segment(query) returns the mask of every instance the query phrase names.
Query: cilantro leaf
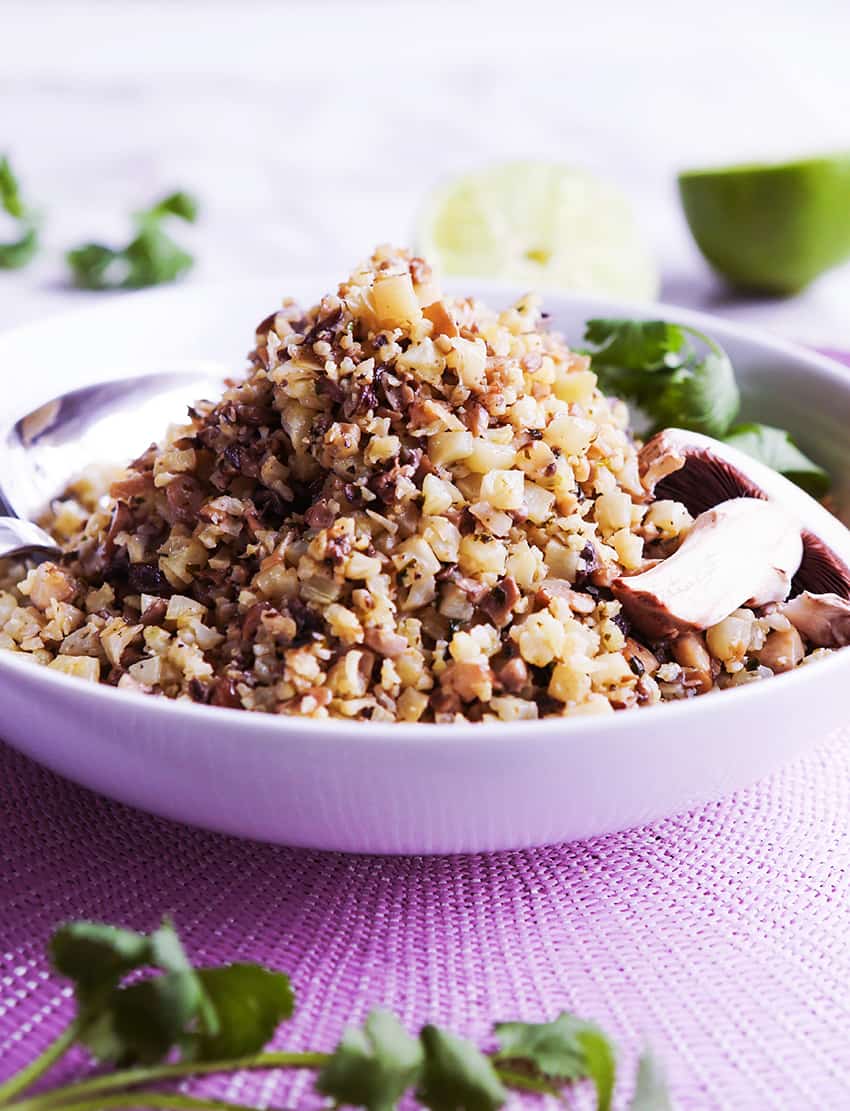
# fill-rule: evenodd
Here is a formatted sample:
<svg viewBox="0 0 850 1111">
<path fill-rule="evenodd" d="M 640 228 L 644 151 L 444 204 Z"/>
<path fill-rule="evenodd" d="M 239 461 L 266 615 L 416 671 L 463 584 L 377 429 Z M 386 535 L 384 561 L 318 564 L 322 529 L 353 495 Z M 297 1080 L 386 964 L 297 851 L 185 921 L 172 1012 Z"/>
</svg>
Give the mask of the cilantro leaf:
<svg viewBox="0 0 850 1111">
<path fill-rule="evenodd" d="M 490 1060 L 471 1043 L 429 1024 L 421 1032 L 420 1037 L 426 1054 L 417 1096 L 421 1103 L 435 1111 L 494 1111 L 505 1104 L 508 1094 Z"/>
<path fill-rule="evenodd" d="M 21 235 L 9 242 L 0 243 L 0 269 L 19 269 L 28 264 L 38 251 L 39 245 L 39 237 L 36 215 L 22 202 L 19 183 L 7 155 L 0 158 L 0 208 L 20 225 Z"/>
<path fill-rule="evenodd" d="M 815 497 L 821 498 L 828 492 L 831 482 L 828 472 L 810 459 L 798 448 L 787 431 L 758 423 L 745 423 L 732 428 L 724 438 L 725 442 L 784 475 Z"/>
<path fill-rule="evenodd" d="M 73 922 L 59 928 L 54 934 L 49 944 L 49 954 L 54 970 L 73 981 L 78 1008 L 83 1012 L 98 1005 L 115 987 L 126 974 L 149 964 L 152 945 L 148 936 L 123 928 L 87 922 Z"/>
<path fill-rule="evenodd" d="M 498 1024 L 494 1027 L 500 1048 L 496 1060 L 520 1061 L 531 1065 L 546 1077 L 567 1081 L 591 1078 L 596 1086 L 598 1111 L 606 1111 L 610 1107 L 615 1077 L 615 1061 L 611 1044 L 597 1027 L 563 1011 L 557 1018 L 547 1023 L 533 1023 L 511 1022 Z"/>
<path fill-rule="evenodd" d="M 731 364 L 724 351 L 712 344 L 712 349 L 702 361 L 692 359 L 666 376 L 662 386 L 649 402 L 649 411 L 660 427 L 677 426 L 720 438 L 725 434 L 737 415 L 740 405 L 740 395 Z"/>
<path fill-rule="evenodd" d="M 210 1017 L 203 991 L 195 972 L 170 972 L 114 990 L 92 1024 L 83 1027 L 79 1039 L 98 1060 L 112 1062 L 119 1065 L 154 1064 L 164 1059 L 173 1047 L 181 1045 L 194 1021 Z"/>
<path fill-rule="evenodd" d="M 292 1015 L 293 997 L 287 976 L 250 963 L 195 970 L 189 961 L 173 926 L 167 921 L 150 935 L 94 923 L 78 922 L 61 927 L 53 936 L 49 949 L 55 969 L 73 981 L 78 1009 L 78 1039 L 99 1060 L 123 1064 L 153 1064 L 163 1059 L 173 1048 L 179 1048 L 184 1061 L 254 1054 L 266 1044 L 281 1020 Z M 126 985 L 121 982 L 131 973 L 154 969 L 160 973 Z"/>
<path fill-rule="evenodd" d="M 194 223 L 197 219 L 199 207 L 198 200 L 194 195 L 184 191 L 177 191 L 166 196 L 138 216 L 140 223 L 151 220 L 156 221 L 167 215 L 172 215 L 182 219 L 187 222 Z"/>
<path fill-rule="evenodd" d="M 55 969 L 73 980 L 78 1005 L 79 1039 L 99 1059 L 123 1063 L 152 1063 L 162 1059 L 174 1045 L 179 1043 L 190 1022 L 197 1019 L 202 1029 L 216 1029 L 216 1016 L 171 924 L 167 921 L 150 935 L 94 923 L 76 922 L 59 929 L 52 939 L 50 950 Z M 119 983 L 128 973 L 147 968 L 160 969 L 164 974 L 122 988 Z"/>
<path fill-rule="evenodd" d="M 650 1053 L 646 1052 L 639 1058 L 636 1087 L 629 1106 L 629 1111 L 672 1111 L 672 1103 L 663 1070 L 655 1058 Z"/>
<path fill-rule="evenodd" d="M 73 275 L 74 284 L 80 288 L 92 290 L 102 290 L 120 287 L 126 274 L 126 264 L 123 262 L 121 252 L 97 243 L 89 243 L 67 252 L 66 259 Z"/>
<path fill-rule="evenodd" d="M 9 242 L 0 244 L 0 269 L 20 269 L 27 265 L 39 250 L 39 236 L 36 226 L 30 226 L 19 239 Z"/>
<path fill-rule="evenodd" d="M 688 327 L 660 321 L 634 321 L 615 319 L 594 319 L 587 322 L 585 336 L 594 346 L 590 351 L 593 366 L 604 389 L 636 404 L 650 417 L 656 428 L 678 426 L 718 437 L 726 434 L 740 407 L 740 397 L 733 369 L 726 353 L 710 338 Z M 693 347 L 692 339 L 709 349 L 702 358 Z"/>
<path fill-rule="evenodd" d="M 250 1055 L 257 1052 L 267 1044 L 282 1021 L 291 1017 L 294 1011 L 294 995 L 288 976 L 253 963 L 235 963 L 218 967 L 198 969 L 197 976 L 215 1019 L 216 1029 L 197 1032 L 186 1044 L 184 1056 L 199 1060 L 227 1059 Z"/>
<path fill-rule="evenodd" d="M 685 342 L 685 335 L 679 326 L 662 320 L 637 321 L 620 318 L 594 318 L 586 322 L 585 339 L 598 349 L 594 356 L 607 365 L 647 371 L 659 370 L 679 365 L 679 354 Z"/>
<path fill-rule="evenodd" d="M 567 1012 L 562 1012 L 555 1020 L 544 1023 L 502 1022 L 493 1027 L 499 1044 L 498 1060 L 519 1060 L 533 1064 L 538 1070 L 547 1076 L 565 1080 L 581 1079 L 587 1076 L 587 1067 L 584 1050 L 577 1036 L 588 1025 Z"/>
<path fill-rule="evenodd" d="M 0 160 L 0 205 L 6 213 L 15 219 L 22 219 L 25 214 L 25 209 L 20 196 L 19 182 L 11 166 L 8 156 L 3 156 Z"/>
<path fill-rule="evenodd" d="M 174 240 L 155 223 L 143 228 L 121 254 L 127 265 L 127 274 L 121 284 L 126 288 L 140 288 L 170 282 L 192 267 L 194 261 L 191 255 L 182 250 Z"/>
<path fill-rule="evenodd" d="M 391 1111 L 402 1096 L 418 1079 L 424 1058 L 422 1044 L 410 1035 L 392 1014 L 378 1010 L 369 1014 L 362 1028 L 347 1028 L 330 1060 L 318 1076 L 316 1083 L 317 1090 L 340 1103 L 366 1108 L 370 1111 Z"/>
<path fill-rule="evenodd" d="M 97 243 L 87 243 L 68 252 L 66 257 L 75 285 L 88 290 L 136 289 L 171 282 L 192 267 L 194 260 L 163 228 L 163 223 L 172 216 L 191 223 L 197 219 L 198 203 L 194 195 L 179 191 L 168 195 L 135 216 L 138 231 L 124 248 L 116 249 Z"/>
</svg>

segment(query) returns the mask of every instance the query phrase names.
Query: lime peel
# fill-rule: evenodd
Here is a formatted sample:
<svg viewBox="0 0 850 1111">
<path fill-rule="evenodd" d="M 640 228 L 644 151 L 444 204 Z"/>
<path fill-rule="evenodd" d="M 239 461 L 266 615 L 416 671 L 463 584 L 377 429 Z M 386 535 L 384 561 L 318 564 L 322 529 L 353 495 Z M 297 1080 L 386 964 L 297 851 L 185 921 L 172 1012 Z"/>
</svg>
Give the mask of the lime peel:
<svg viewBox="0 0 850 1111">
<path fill-rule="evenodd" d="M 711 265 L 734 286 L 782 296 L 797 293 L 824 272 L 850 259 L 850 152 L 772 164 L 752 163 L 681 172 L 678 177 L 679 192 L 687 220 L 698 247 Z"/>
</svg>

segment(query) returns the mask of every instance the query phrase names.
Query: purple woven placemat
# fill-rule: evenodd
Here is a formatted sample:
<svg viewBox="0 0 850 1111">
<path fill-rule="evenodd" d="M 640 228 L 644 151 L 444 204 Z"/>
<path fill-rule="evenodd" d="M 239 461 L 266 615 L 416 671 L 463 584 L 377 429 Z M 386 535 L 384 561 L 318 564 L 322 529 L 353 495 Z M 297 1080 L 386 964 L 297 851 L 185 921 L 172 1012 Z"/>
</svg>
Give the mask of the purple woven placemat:
<svg viewBox="0 0 850 1111">
<path fill-rule="evenodd" d="M 43 946 L 54 924 L 79 915 L 151 929 L 165 912 L 174 916 L 193 956 L 211 963 L 251 957 L 291 972 L 299 1000 L 297 1015 L 277 1040 L 290 1047 L 331 1048 L 344 1026 L 378 1003 L 396 1010 L 411 1029 L 434 1019 L 483 1042 L 494 1018 L 542 1019 L 566 1007 L 600 1022 L 619 1042 L 623 1067 L 618 1107 L 626 1102 L 637 1050 L 648 1040 L 667 1063 L 677 1108 L 834 1108 L 850 1106 L 850 734 L 845 730 L 753 790 L 651 827 L 576 845 L 489 856 L 444 858 L 368 858 L 278 848 L 200 832 L 139 813 L 74 786 L 0 744 L 0 1077 L 8 1074 L 54 1036 L 71 1009 L 67 993 L 47 972 Z M 193 1089 L 263 1105 L 302 1106 L 310 1079 L 245 1074 L 238 1079 L 206 1081 Z"/>
<path fill-rule="evenodd" d="M 0 744 L 0 1080 L 9 1075 L 54 1037 L 72 1010 L 67 990 L 50 976 L 44 957 L 45 942 L 56 923 L 84 916 L 150 930 L 166 912 L 174 917 L 193 957 L 209 963 L 253 958 L 291 972 L 299 1001 L 296 1018 L 279 1032 L 277 1043 L 292 1048 L 332 1048 L 347 1021 L 358 1021 L 376 1004 L 394 1009 L 412 1030 L 433 1019 L 483 1043 L 494 1019 L 544 1019 L 565 1008 L 597 1021 L 616 1038 L 622 1054 L 617 1108 L 628 1100 L 637 1052 L 648 1041 L 666 1063 L 677 1109 L 850 1108 L 850 733 L 847 728 L 756 788 L 654 826 L 580 844 L 517 853 L 435 859 L 349 857 L 266 846 L 193 830 L 130 810 L 62 780 Z M 311 1106 L 309 1075 L 244 1074 L 190 1085 L 189 1090 L 265 1106 Z M 55 1076 L 67 1078 L 85 1065 L 79 1054 L 60 1065 Z M 583 1094 L 573 1106 L 591 1106 Z"/>
</svg>

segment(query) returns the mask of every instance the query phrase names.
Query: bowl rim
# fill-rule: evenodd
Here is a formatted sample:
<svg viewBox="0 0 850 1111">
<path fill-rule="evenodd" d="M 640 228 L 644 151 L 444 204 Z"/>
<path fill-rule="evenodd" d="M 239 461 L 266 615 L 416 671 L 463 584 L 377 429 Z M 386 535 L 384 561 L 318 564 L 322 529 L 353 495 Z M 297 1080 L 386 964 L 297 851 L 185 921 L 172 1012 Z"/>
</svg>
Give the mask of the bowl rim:
<svg viewBox="0 0 850 1111">
<path fill-rule="evenodd" d="M 637 713 L 578 714 L 527 721 L 482 723 L 465 721 L 448 723 L 382 722 L 272 714 L 220 707 L 123 690 L 100 683 L 86 683 L 40 664 L 24 654 L 0 649 L 0 672 L 27 675 L 36 667 L 37 681 L 62 692 L 96 704 L 105 697 L 114 709 L 120 704 L 137 713 L 142 708 L 164 719 L 172 715 L 184 720 L 229 722 L 270 741 L 305 731 L 318 741 L 358 738 L 381 744 L 399 740 L 399 729 L 404 730 L 406 746 L 414 739 L 428 742 L 457 740 L 461 731 L 466 741 L 482 742 L 515 739 L 525 732 L 544 738 L 558 733 L 564 738 L 627 731 L 640 723 L 651 728 L 660 713 L 672 723 L 675 715 L 693 715 L 695 700 L 704 714 L 724 704 L 731 699 L 743 709 L 743 701 L 761 698 L 779 681 L 786 691 L 792 683 L 802 686 L 814 674 L 837 673 L 850 664 L 850 648 L 781 675 L 699 697 L 641 707 Z M 542 287 L 538 291 L 544 300 L 586 305 L 601 315 L 673 320 L 722 337 L 727 336 L 795 360 L 816 371 L 850 395 L 850 370 L 837 360 L 795 342 L 762 333 L 759 329 L 660 301 L 639 303 Z M 135 308 L 231 291 L 235 286 L 260 288 L 286 282 L 263 275 L 232 281 L 199 282 L 172 288 L 137 291 L 93 305 L 78 305 L 0 332 L 0 357 L 4 346 L 37 336 L 45 326 L 121 313 Z M 509 302 L 527 294 L 528 290 L 496 279 L 452 277 L 442 282 L 447 291 L 462 297 L 471 286 L 477 296 L 506 298 Z M 313 272 L 291 285 L 300 287 L 319 278 Z"/>
<path fill-rule="evenodd" d="M 271 741 L 295 736 L 303 731 L 330 743 L 356 737 L 376 744 L 398 744 L 401 729 L 406 747 L 413 740 L 455 742 L 462 731 L 465 741 L 483 742 L 517 740 L 524 734 L 524 743 L 531 743 L 532 736 L 592 739 L 595 734 L 627 731 L 642 725 L 651 729 L 660 713 L 672 724 L 677 716 L 693 717 L 695 703 L 704 716 L 732 701 L 743 709 L 744 700 L 761 699 L 778 681 L 786 692 L 793 682 L 800 688 L 815 676 L 825 677 L 827 670 L 836 674 L 835 683 L 842 668 L 850 674 L 850 651 L 842 649 L 787 673 L 698 696 L 619 712 L 546 717 L 541 719 L 486 723 L 466 721 L 446 723 L 376 722 L 338 717 L 314 718 L 299 715 L 275 714 L 213 706 L 116 688 L 103 683 L 86 682 L 40 664 L 23 653 L 0 649 L 0 672 L 32 676 L 36 668 L 36 682 L 55 687 L 57 695 L 76 693 L 76 697 L 98 706 L 103 699 L 116 710 L 119 703 L 135 713 L 141 711 L 185 721 L 230 723 L 243 734 L 247 729 Z"/>
</svg>

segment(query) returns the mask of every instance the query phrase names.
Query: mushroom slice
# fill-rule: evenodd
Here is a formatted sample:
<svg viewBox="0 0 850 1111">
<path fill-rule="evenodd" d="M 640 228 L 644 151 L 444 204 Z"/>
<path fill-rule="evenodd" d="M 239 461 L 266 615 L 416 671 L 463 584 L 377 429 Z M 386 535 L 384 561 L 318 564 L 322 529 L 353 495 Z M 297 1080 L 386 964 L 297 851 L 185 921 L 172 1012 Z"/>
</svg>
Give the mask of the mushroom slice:
<svg viewBox="0 0 850 1111">
<path fill-rule="evenodd" d="M 697 433 L 674 428 L 661 431 L 640 450 L 639 463 L 641 479 L 649 495 L 681 501 L 695 516 L 729 499 L 744 498 L 764 499 L 786 508 L 802 525 L 804 555 L 793 584 L 794 592 L 831 593 L 850 599 L 850 531 L 832 514 L 797 486 L 770 468 L 728 445 Z"/>
<path fill-rule="evenodd" d="M 850 600 L 832 593 L 814 594 L 806 591 L 780 606 L 780 611 L 812 646 L 828 648 L 840 648 L 850 644 Z"/>
<path fill-rule="evenodd" d="M 632 623 L 648 637 L 661 638 L 709 628 L 743 605 L 757 606 L 786 600 L 804 552 L 799 523 L 792 514 L 776 503 L 750 498 L 733 498 L 699 515 L 677 552 L 646 572 L 614 580 L 611 588 Z"/>
</svg>

